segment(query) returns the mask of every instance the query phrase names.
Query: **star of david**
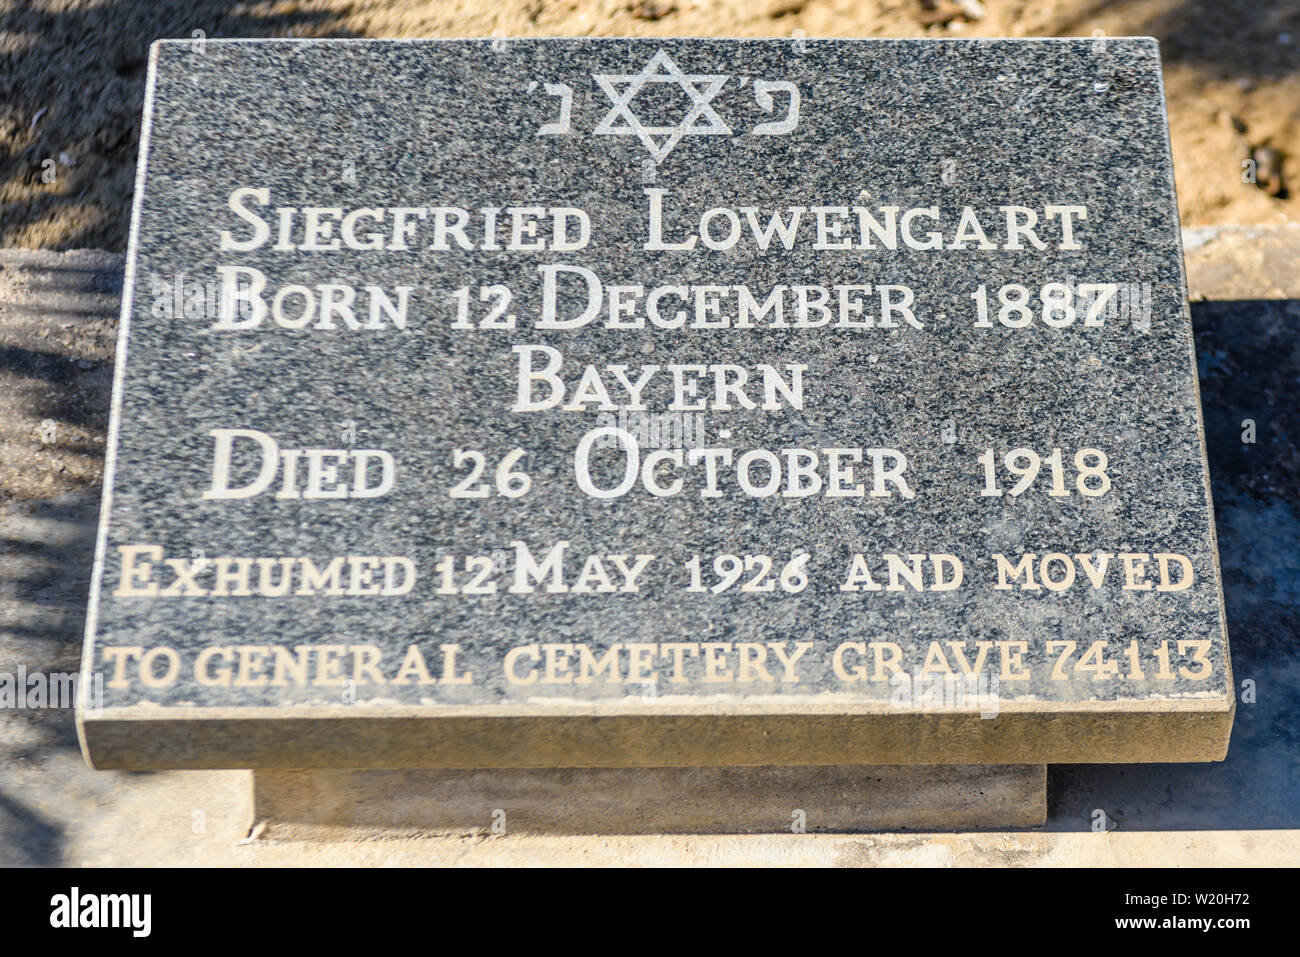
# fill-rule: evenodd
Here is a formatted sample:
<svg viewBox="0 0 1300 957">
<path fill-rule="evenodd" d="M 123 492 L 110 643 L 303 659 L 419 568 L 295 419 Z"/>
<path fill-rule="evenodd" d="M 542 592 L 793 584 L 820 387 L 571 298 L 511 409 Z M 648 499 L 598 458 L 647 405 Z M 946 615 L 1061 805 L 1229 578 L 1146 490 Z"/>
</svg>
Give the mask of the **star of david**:
<svg viewBox="0 0 1300 957">
<path fill-rule="evenodd" d="M 729 75 L 685 74 L 661 48 L 639 73 L 618 75 L 592 75 L 614 105 L 593 131 L 593 135 L 636 135 L 658 165 L 686 135 L 731 135 L 732 131 L 709 104 L 729 79 Z M 685 116 L 675 125 L 644 125 L 631 109 L 632 101 L 647 83 L 676 83 L 690 98 L 690 107 Z"/>
</svg>

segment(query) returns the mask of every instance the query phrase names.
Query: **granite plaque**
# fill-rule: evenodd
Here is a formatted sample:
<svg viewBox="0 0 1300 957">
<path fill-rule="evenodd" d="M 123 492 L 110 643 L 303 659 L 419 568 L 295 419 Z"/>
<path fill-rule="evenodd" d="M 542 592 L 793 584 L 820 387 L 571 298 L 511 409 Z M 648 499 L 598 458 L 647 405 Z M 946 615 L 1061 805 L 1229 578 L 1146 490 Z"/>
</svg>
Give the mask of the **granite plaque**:
<svg viewBox="0 0 1300 957">
<path fill-rule="evenodd" d="M 1152 39 L 1084 40 L 768 40 L 160 41 L 152 49 L 120 335 L 102 518 L 88 618 L 80 731 L 96 767 L 408 767 L 774 765 L 1213 760 L 1227 750 L 1233 698 L 1157 44 Z"/>
</svg>

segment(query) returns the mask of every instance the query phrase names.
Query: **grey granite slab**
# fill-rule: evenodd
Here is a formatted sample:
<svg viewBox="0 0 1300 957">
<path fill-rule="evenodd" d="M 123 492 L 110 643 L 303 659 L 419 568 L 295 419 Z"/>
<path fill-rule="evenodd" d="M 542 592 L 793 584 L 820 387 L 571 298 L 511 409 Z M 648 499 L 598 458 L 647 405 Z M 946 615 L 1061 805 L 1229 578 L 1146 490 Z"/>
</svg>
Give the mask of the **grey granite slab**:
<svg viewBox="0 0 1300 957">
<path fill-rule="evenodd" d="M 1143 38 L 1094 41 L 803 41 L 604 40 L 159 42 L 152 50 L 101 525 L 87 627 L 80 734 L 97 767 L 411 767 L 1192 761 L 1222 758 L 1233 718 L 1232 686 L 1156 43 Z M 554 360 L 565 399 L 548 405 Z M 546 328 L 548 295 L 566 328 Z M 599 310 L 583 313 L 599 280 Z"/>
</svg>

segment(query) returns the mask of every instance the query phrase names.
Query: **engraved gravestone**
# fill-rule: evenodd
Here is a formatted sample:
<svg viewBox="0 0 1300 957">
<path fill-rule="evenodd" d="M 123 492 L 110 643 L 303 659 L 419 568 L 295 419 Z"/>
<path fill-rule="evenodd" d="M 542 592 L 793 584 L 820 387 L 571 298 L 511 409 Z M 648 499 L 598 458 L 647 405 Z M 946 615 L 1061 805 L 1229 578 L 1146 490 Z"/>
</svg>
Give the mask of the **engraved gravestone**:
<svg viewBox="0 0 1300 957">
<path fill-rule="evenodd" d="M 98 767 L 345 767 L 769 765 L 1211 760 L 1224 756 L 1234 706 L 1157 47 L 1153 40 L 502 40 L 157 42 L 151 53 L 102 514 L 87 630 L 81 735 Z"/>
</svg>

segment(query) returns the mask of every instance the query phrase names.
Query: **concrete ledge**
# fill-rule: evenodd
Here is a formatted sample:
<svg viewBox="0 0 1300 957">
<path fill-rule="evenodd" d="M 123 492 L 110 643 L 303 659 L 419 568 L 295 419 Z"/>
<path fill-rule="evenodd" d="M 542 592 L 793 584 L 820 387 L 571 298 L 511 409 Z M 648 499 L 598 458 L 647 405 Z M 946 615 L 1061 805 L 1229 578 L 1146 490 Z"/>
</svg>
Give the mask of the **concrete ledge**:
<svg viewBox="0 0 1300 957">
<path fill-rule="evenodd" d="M 400 839 L 451 834 L 789 834 L 800 821 L 807 833 L 1025 828 L 1043 825 L 1046 817 L 1046 767 L 1042 765 L 938 765 L 934 766 L 881 766 L 690 768 L 293 771 L 260 771 L 253 774 L 253 835 L 260 840 L 309 841 Z"/>
</svg>

